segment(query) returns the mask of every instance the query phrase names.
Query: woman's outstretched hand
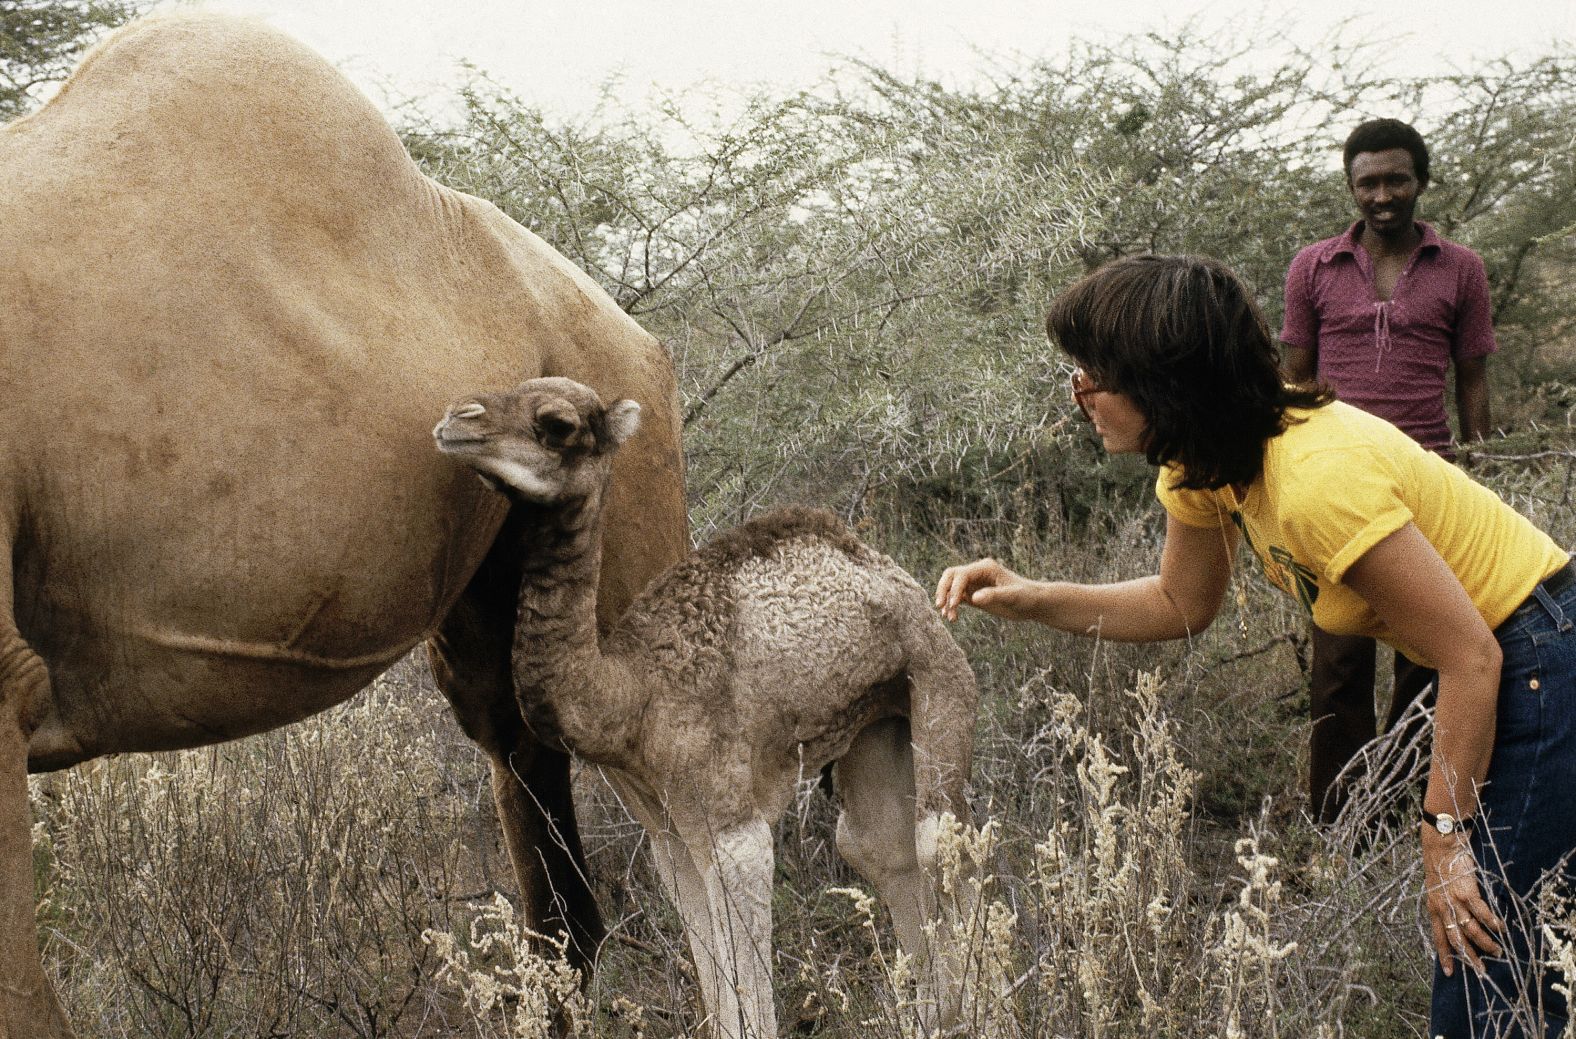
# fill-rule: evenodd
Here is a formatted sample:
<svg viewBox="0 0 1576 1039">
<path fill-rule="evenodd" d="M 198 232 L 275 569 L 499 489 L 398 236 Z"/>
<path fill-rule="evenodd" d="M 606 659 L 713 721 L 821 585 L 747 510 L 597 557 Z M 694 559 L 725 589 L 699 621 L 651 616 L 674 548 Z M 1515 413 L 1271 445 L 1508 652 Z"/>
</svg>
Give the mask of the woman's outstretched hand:
<svg viewBox="0 0 1576 1039">
<path fill-rule="evenodd" d="M 949 621 L 956 620 L 958 606 L 969 605 L 1007 620 L 1023 620 L 1034 619 L 1040 585 L 1017 574 L 990 557 L 964 565 L 948 568 L 940 578 L 936 592 L 935 605 Z"/>
</svg>

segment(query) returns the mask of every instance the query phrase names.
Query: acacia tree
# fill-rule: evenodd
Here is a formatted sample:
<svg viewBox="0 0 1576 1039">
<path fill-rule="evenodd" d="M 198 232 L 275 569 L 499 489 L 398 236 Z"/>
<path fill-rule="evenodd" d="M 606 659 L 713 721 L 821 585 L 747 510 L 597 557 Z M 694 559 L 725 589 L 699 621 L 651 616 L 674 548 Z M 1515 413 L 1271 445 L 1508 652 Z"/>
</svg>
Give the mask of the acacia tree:
<svg viewBox="0 0 1576 1039">
<path fill-rule="evenodd" d="M 730 121 L 697 127 L 674 102 L 653 115 L 621 110 L 593 125 L 553 125 L 492 87 L 467 92 L 467 118 L 459 129 L 406 134 L 413 150 L 439 179 L 490 198 L 583 266 L 633 315 L 666 341 L 678 359 L 688 432 L 687 451 L 699 529 L 736 520 L 773 500 L 810 498 L 857 514 L 874 494 L 960 463 L 977 445 L 1031 435 L 1046 417 L 1038 401 L 1014 391 L 1024 375 L 996 328 L 956 319 L 979 309 L 971 299 L 1038 256 L 1035 297 L 1076 267 L 1074 239 L 1086 230 L 1096 195 L 1088 180 L 1049 165 L 1027 175 L 1012 163 L 979 159 L 999 151 L 966 127 L 955 141 L 944 132 L 919 154 L 906 119 L 870 120 L 843 104 L 803 94 L 784 99 L 750 98 Z M 1019 308 L 1017 336 L 1043 344 L 1037 317 Z"/>
<path fill-rule="evenodd" d="M 1450 76 L 1423 85 L 1435 106 L 1449 114 L 1430 132 L 1430 145 L 1439 155 L 1427 204 L 1442 232 L 1461 239 L 1483 254 L 1490 278 L 1496 324 L 1523 381 L 1534 377 L 1549 357 L 1548 346 L 1570 336 L 1576 313 L 1569 286 L 1576 273 L 1576 54 L 1565 50 L 1522 65 L 1500 60 L 1474 72 Z"/>
<path fill-rule="evenodd" d="M 122 24 L 139 14 L 144 5 L 140 0 L 0 0 L 0 122 L 25 113 L 36 101 L 33 91 L 42 85 L 64 79 L 82 50 L 105 30 Z"/>
<path fill-rule="evenodd" d="M 1351 220 L 1338 149 L 1350 126 L 1374 113 L 1407 116 L 1431 138 L 1437 159 L 1427 215 L 1485 253 L 1495 291 L 1509 357 L 1573 317 L 1570 295 L 1536 291 L 1549 259 L 1569 251 L 1573 64 L 1562 56 L 1450 78 L 1391 81 L 1368 72 L 1362 50 L 1332 43 L 1264 63 L 1251 49 L 1186 34 L 1075 48 L 1063 59 L 1013 67 L 985 88 L 958 89 L 854 63 L 818 90 L 785 98 L 738 98 L 733 118 L 697 123 L 684 101 L 637 113 L 609 98 L 594 118 L 558 124 L 483 81 L 473 85 L 459 126 L 408 132 L 407 141 L 439 179 L 492 199 L 591 273 L 625 309 L 667 342 L 679 363 L 694 510 L 701 532 L 784 498 L 814 499 L 856 517 L 882 511 L 910 526 L 947 526 L 963 515 L 1051 526 L 1091 511 L 1083 505 L 1107 492 L 1141 496 L 1147 474 L 1094 464 L 1095 449 L 1077 430 L 1042 323 L 1046 302 L 1069 280 L 1112 257 L 1143 251 L 1207 253 L 1225 260 L 1254 286 L 1272 322 L 1279 317 L 1282 278 L 1294 251 Z"/>
</svg>

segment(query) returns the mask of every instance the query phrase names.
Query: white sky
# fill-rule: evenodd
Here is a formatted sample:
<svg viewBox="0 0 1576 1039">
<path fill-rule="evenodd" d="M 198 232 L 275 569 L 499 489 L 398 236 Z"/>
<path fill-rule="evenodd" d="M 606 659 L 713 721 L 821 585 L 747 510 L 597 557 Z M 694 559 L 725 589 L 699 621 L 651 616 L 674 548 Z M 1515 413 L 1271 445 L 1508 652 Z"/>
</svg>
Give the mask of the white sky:
<svg viewBox="0 0 1576 1039">
<path fill-rule="evenodd" d="M 1348 18 L 1350 37 L 1386 42 L 1379 52 L 1384 68 L 1399 75 L 1443 71 L 1502 55 L 1544 53 L 1554 41 L 1576 42 L 1576 0 L 1390 0 L 1383 4 L 1336 0 L 949 0 L 222 0 L 198 0 L 198 6 L 260 16 L 324 53 L 381 104 L 388 95 L 422 98 L 438 106 L 464 77 L 457 64 L 465 58 L 547 113 L 578 116 L 592 108 L 598 84 L 616 73 L 627 96 L 639 100 L 656 88 L 679 90 L 704 83 L 763 84 L 785 89 L 811 84 L 840 54 L 861 56 L 901 73 L 922 73 L 955 84 L 971 82 L 985 65 L 981 51 L 1000 59 L 1061 55 L 1072 37 L 1107 40 L 1132 32 L 1175 27 L 1191 15 L 1205 31 L 1240 29 L 1258 23 L 1287 31 L 1300 42 L 1313 43 Z M 162 0 L 162 8 L 191 0 Z"/>
</svg>

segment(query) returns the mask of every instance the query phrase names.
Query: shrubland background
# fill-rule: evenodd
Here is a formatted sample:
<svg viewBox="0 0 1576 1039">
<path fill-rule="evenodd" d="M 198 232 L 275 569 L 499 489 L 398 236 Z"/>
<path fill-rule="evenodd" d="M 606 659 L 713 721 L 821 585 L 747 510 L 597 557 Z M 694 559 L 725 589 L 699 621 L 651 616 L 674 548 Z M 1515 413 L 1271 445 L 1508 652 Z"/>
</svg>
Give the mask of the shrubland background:
<svg viewBox="0 0 1576 1039">
<path fill-rule="evenodd" d="M 489 199 L 570 257 L 671 349 L 681 376 L 692 522 L 697 540 L 779 502 L 831 507 L 928 584 L 950 563 L 990 553 L 1029 573 L 1100 581 L 1137 575 L 1156 564 L 1162 520 L 1141 461 L 1104 458 L 1066 396 L 1066 364 L 1045 341 L 1041 317 L 1057 288 L 1112 257 L 1143 251 L 1211 253 L 1239 270 L 1277 328 L 1283 272 L 1296 249 L 1350 222 L 1338 143 L 1361 118 L 1393 113 L 1419 125 L 1435 157 L 1420 215 L 1485 256 L 1502 350 L 1491 365 L 1498 436 L 1471 455 L 1475 473 L 1567 546 L 1576 545 L 1570 405 L 1576 397 L 1576 56 L 1566 52 L 1426 79 L 1386 80 L 1368 72 L 1362 47 L 1182 34 L 1076 47 L 1059 61 L 995 68 L 991 87 L 964 91 L 850 62 L 814 91 L 792 96 L 681 96 L 654 110 L 629 111 L 611 94 L 596 115 L 567 123 L 499 90 L 479 72 L 463 94 L 463 116 L 439 125 L 403 109 L 395 118 L 413 155 L 438 180 Z M 1429 974 L 1413 827 L 1386 821 L 1408 792 L 1404 756 L 1336 831 L 1316 834 L 1304 813 L 1306 621 L 1242 559 L 1234 597 L 1213 629 L 1190 642 L 1154 647 L 1106 645 L 970 616 L 955 628 L 984 688 L 975 783 L 979 819 L 993 821 L 977 854 L 991 912 L 977 933 L 986 965 L 972 1034 L 1028 1036 L 1422 1036 Z M 197 752 L 113 760 L 35 782 L 37 868 L 46 959 L 85 1035 L 421 1036 L 533 1034 L 531 994 L 554 988 L 542 965 L 514 963 L 503 908 L 513 880 L 494 828 L 484 769 L 414 657 L 349 705 L 286 731 Z M 835 888 L 859 886 L 831 849 L 835 806 L 809 782 L 780 834 L 776 923 L 783 1029 L 826 1036 L 907 1034 L 891 940 Z M 614 929 L 591 992 L 590 1035 L 689 1035 L 697 1009 L 677 920 L 658 896 L 637 828 L 590 772 L 579 784 L 593 871 Z M 0 117 L 26 109 L 28 81 L 59 76 L 87 30 L 131 14 L 129 5 L 0 1 Z M 1569 935 L 1570 910 L 1528 907 Z"/>
</svg>

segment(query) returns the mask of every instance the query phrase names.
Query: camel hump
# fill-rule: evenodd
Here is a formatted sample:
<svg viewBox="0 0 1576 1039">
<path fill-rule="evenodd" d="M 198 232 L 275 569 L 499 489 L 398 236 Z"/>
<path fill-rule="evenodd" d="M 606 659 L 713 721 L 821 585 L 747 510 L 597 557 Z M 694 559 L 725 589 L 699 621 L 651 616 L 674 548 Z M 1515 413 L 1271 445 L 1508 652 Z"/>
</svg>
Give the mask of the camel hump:
<svg viewBox="0 0 1576 1039">
<path fill-rule="evenodd" d="M 719 535 L 699 551 L 698 560 L 720 571 L 733 569 L 751 560 L 772 555 L 780 544 L 803 538 L 815 538 L 823 541 L 863 564 L 882 558 L 857 538 L 841 519 L 827 510 L 802 506 L 787 506 L 775 509 L 747 521 Z"/>
<path fill-rule="evenodd" d="M 210 219 L 238 199 L 256 197 L 280 211 L 293 211 L 295 225 L 326 221 L 331 234 L 342 213 L 369 221 L 379 208 L 411 197 L 423 182 L 388 123 L 366 96 L 320 56 L 259 20 L 206 13 L 181 13 L 141 19 L 121 29 L 94 48 L 55 97 L 38 111 L 0 130 L 0 174 L 12 186 L 34 184 L 56 202 L 105 198 L 133 208 L 161 199 Z"/>
<path fill-rule="evenodd" d="M 721 533 L 648 585 L 620 620 L 610 645 L 650 655 L 663 673 L 679 676 L 676 680 L 690 682 L 695 674 L 717 672 L 727 666 L 724 648 L 742 599 L 750 594 L 739 575 L 759 561 L 771 567 L 787 545 L 812 540 L 864 567 L 874 566 L 889 574 L 899 572 L 893 563 L 858 540 L 843 521 L 829 511 L 801 506 L 774 509 Z"/>
</svg>

